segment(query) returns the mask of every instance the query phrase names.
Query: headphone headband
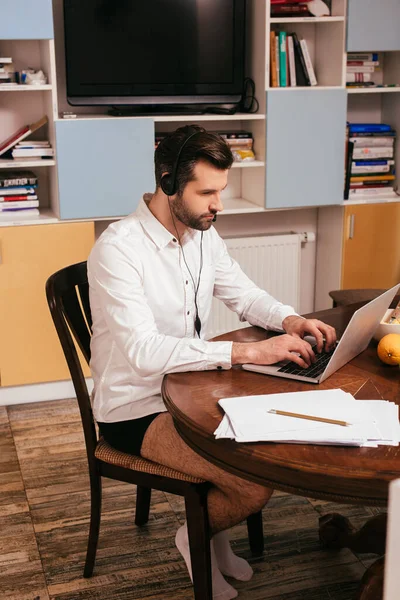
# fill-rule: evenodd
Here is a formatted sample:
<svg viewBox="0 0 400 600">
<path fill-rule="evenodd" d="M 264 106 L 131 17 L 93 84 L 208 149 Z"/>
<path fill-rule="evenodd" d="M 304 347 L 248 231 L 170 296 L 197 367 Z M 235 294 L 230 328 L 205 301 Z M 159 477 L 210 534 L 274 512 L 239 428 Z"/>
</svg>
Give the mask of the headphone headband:
<svg viewBox="0 0 400 600">
<path fill-rule="evenodd" d="M 176 181 L 178 168 L 181 154 L 184 148 L 190 139 L 202 131 L 192 126 L 188 126 L 187 137 L 185 138 L 178 151 L 177 156 L 173 165 L 171 173 L 164 175 L 161 179 L 160 186 L 164 193 L 168 196 L 173 196 L 177 191 Z"/>
</svg>

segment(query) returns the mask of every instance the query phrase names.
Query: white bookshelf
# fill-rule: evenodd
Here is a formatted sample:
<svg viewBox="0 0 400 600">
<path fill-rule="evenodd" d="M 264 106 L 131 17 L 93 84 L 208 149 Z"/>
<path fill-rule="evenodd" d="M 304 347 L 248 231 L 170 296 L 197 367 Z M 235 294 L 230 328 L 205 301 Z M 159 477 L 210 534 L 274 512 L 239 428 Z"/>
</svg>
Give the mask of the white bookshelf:
<svg viewBox="0 0 400 600">
<path fill-rule="evenodd" d="M 46 115 L 48 119 L 48 124 L 26 139 L 48 139 L 55 150 L 55 142 L 54 119 L 57 109 L 57 98 L 55 48 L 53 40 L 0 40 L 0 56 L 12 56 L 14 71 L 21 71 L 28 68 L 42 69 L 47 78 L 47 84 L 43 85 L 9 84 L 0 85 L 1 102 L 0 107 L 0 139 L 5 139 L 10 136 L 23 126 L 33 123 Z M 16 214 L 14 220 L 8 219 L 0 222 L 2 226 L 40 224 L 56 222 L 58 193 L 57 188 L 57 178 L 56 159 L 40 159 L 8 160 L 0 157 L 0 170 L 21 170 L 32 169 L 38 177 L 38 192 L 40 216 L 35 218 L 25 217 Z"/>
</svg>

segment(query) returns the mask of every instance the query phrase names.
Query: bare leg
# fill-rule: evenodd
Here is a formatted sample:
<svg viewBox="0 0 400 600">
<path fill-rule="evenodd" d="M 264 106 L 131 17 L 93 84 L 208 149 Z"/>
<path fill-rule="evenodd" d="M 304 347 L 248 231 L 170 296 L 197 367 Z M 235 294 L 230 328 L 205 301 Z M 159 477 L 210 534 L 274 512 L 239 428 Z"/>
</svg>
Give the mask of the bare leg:
<svg viewBox="0 0 400 600">
<path fill-rule="evenodd" d="M 180 437 L 175 429 L 171 415 L 163 413 L 152 422 L 145 435 L 140 453 L 144 458 L 170 467 L 190 475 L 196 476 L 211 482 L 214 486 L 208 494 L 208 506 L 210 525 L 212 535 L 229 528 L 239 523 L 250 515 L 262 509 L 269 500 L 273 490 L 244 480 L 223 470 L 209 462 L 193 451 Z"/>
</svg>

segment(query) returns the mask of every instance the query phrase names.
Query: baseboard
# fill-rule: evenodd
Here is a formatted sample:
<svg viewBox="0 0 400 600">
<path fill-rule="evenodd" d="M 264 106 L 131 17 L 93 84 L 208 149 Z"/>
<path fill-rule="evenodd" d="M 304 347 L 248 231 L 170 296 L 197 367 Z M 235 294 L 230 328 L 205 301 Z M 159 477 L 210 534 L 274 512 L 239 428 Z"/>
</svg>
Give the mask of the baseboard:
<svg viewBox="0 0 400 600">
<path fill-rule="evenodd" d="M 20 386 L 4 387 L 0 387 L 0 406 L 12 405 L 37 402 L 75 398 L 76 396 L 72 382 L 70 381 L 63 381 Z M 93 381 L 90 377 L 85 379 L 88 387 L 89 393 L 91 393 L 93 388 Z"/>
</svg>

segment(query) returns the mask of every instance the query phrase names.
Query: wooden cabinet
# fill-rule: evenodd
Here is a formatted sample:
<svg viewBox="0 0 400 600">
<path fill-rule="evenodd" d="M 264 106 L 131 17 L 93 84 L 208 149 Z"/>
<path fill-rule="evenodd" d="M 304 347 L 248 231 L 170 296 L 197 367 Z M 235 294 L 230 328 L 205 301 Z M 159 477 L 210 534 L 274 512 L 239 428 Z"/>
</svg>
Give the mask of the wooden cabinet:
<svg viewBox="0 0 400 600">
<path fill-rule="evenodd" d="M 368 51 L 387 51 L 400 50 L 400 4 L 399 0 L 348 0 L 347 47 L 347 52 Z"/>
<path fill-rule="evenodd" d="M 125 119 L 113 118 L 109 119 L 95 118 L 63 121 L 56 121 L 56 138 L 59 186 L 59 210 L 61 219 L 112 217 L 124 216 L 134 211 L 143 193 L 153 191 L 155 186 L 154 177 L 154 123 L 152 119 L 138 118 Z"/>
<path fill-rule="evenodd" d="M 53 23 L 52 0 L 0 0 L 0 39 L 14 40 L 29 39 L 50 39 L 54 37 Z"/>
<path fill-rule="evenodd" d="M 36 225 L 21 227 L 0 227 L 1 259 L 0 270 L 0 373 L 2 386 L 10 386 L 70 379 L 66 363 L 49 311 L 45 294 L 45 282 L 51 274 L 67 265 L 86 260 L 94 242 L 94 223 L 80 223 Z"/>
<path fill-rule="evenodd" d="M 343 89 L 300 89 L 291 91 L 277 89 L 267 91 L 266 174 L 266 208 L 282 208 L 341 204 L 343 196 L 343 180 L 347 92 Z"/>
<path fill-rule="evenodd" d="M 347 206 L 344 210 L 344 226 L 342 272 L 342 289 L 361 288 L 389 288 L 400 282 L 400 202 L 393 203 Z"/>
</svg>

